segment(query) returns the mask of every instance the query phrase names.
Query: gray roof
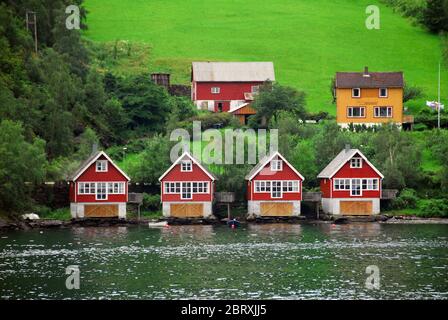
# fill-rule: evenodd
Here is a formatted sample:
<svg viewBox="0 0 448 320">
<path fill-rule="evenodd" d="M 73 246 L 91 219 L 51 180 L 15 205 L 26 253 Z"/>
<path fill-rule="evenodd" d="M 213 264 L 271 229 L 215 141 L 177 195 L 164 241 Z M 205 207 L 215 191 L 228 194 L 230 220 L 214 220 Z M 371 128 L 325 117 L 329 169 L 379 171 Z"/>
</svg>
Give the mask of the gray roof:
<svg viewBox="0 0 448 320">
<path fill-rule="evenodd" d="M 336 88 L 372 88 L 393 87 L 400 88 L 404 86 L 403 72 L 366 72 L 368 73 L 362 72 L 336 72 L 336 80 L 335 84 Z"/>
<path fill-rule="evenodd" d="M 69 176 L 69 181 L 73 181 L 82 170 L 94 159 L 99 156 L 99 154 L 103 151 L 97 151 L 93 153 L 86 159 L 86 160 L 82 162 L 78 168 Z"/>
<path fill-rule="evenodd" d="M 319 173 L 318 178 L 331 178 L 338 169 L 349 160 L 357 153 L 362 153 L 357 149 L 343 149 L 323 170 Z"/>
<path fill-rule="evenodd" d="M 249 180 L 252 176 L 253 175 L 264 166 L 266 165 L 266 163 L 272 155 L 273 154 L 269 154 L 267 155 L 266 155 L 262 158 L 260 160 L 251 170 L 245 177 L 245 180 Z"/>
<path fill-rule="evenodd" d="M 273 62 L 192 62 L 192 80 L 200 82 L 213 82 L 217 81 L 222 82 L 243 82 L 256 81 L 263 82 L 267 80 L 275 81 L 275 76 Z"/>
</svg>

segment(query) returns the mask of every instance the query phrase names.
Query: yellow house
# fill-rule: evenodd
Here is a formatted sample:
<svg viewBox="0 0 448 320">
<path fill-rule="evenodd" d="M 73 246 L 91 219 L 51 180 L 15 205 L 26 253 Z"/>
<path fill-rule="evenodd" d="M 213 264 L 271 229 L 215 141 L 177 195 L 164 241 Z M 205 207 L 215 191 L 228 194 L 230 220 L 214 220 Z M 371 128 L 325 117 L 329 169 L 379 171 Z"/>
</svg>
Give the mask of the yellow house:
<svg viewBox="0 0 448 320">
<path fill-rule="evenodd" d="M 337 123 L 342 127 L 347 127 L 350 123 L 369 126 L 378 125 L 384 123 L 394 123 L 400 125 L 403 123 L 403 89 L 404 81 L 402 72 L 369 72 L 366 66 L 364 72 L 337 72 L 335 80 L 335 91 L 337 110 Z"/>
</svg>

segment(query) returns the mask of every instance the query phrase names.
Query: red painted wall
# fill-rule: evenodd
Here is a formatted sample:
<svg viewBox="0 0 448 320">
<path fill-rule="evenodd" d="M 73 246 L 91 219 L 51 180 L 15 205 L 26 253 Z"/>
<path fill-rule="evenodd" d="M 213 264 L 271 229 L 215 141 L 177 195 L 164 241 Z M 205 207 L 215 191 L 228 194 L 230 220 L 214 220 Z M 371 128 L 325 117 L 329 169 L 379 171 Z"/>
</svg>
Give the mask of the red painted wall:
<svg viewBox="0 0 448 320">
<path fill-rule="evenodd" d="M 262 85 L 263 82 L 193 82 L 193 100 L 207 100 L 224 101 L 222 102 L 233 100 L 245 100 L 244 93 L 252 91 L 252 86 L 257 85 Z M 220 87 L 220 94 L 215 94 L 211 93 L 211 87 Z M 230 107 L 230 103 L 224 103 L 224 107 L 223 111 L 228 111 Z M 217 103 L 215 103 L 215 111 L 217 111 Z M 194 92 L 196 92 L 196 96 L 194 96 Z"/>
<path fill-rule="evenodd" d="M 170 202 L 174 201 L 187 202 L 192 202 L 196 201 L 200 202 L 213 200 L 214 187 L 214 183 L 210 177 L 196 164 L 193 163 L 192 172 L 181 172 L 181 165 L 179 164 L 173 167 L 171 171 L 162 179 L 161 184 L 161 198 L 162 202 Z M 173 182 L 192 181 L 200 181 L 209 182 L 209 193 L 205 194 L 192 194 L 192 199 L 181 199 L 181 194 L 166 194 L 164 188 L 164 182 L 169 182 L 169 181 Z"/>
<path fill-rule="evenodd" d="M 325 198 L 330 198 L 331 196 L 331 187 L 332 181 L 329 179 L 321 179 L 320 182 L 320 188 L 322 193 L 322 197 Z"/>
<path fill-rule="evenodd" d="M 252 180 L 252 184 L 248 182 L 248 190 L 247 192 L 248 200 L 274 200 L 302 200 L 302 179 L 283 161 L 283 171 L 272 171 L 270 168 L 270 161 L 264 167 Z M 283 193 L 281 198 L 272 198 L 270 192 L 262 193 L 254 193 L 254 189 L 256 180 L 299 180 L 299 192 Z"/>
<path fill-rule="evenodd" d="M 119 171 L 109 162 L 108 165 L 108 172 L 96 172 L 95 163 L 94 163 L 87 169 L 83 173 L 75 182 L 71 182 L 70 187 L 70 202 L 96 202 L 100 203 L 115 202 L 127 202 L 128 186 L 127 179 L 123 176 L 121 172 Z M 78 182 L 125 182 L 125 194 L 109 194 L 107 200 L 96 200 L 94 195 L 78 195 Z M 105 156 L 101 156 L 98 160 L 106 160 Z"/>
<path fill-rule="evenodd" d="M 350 164 L 349 160 L 331 179 L 331 184 L 333 184 L 335 178 L 378 178 L 379 190 L 373 191 L 362 190 L 362 196 L 350 196 L 350 190 L 339 191 L 333 190 L 332 194 L 332 198 L 381 198 L 381 177 L 376 173 L 374 169 L 363 160 L 362 161 L 362 168 L 350 168 Z M 321 179 L 321 190 L 323 193 L 323 197 L 327 198 L 331 197 L 327 189 L 323 188 L 323 182 Z"/>
</svg>

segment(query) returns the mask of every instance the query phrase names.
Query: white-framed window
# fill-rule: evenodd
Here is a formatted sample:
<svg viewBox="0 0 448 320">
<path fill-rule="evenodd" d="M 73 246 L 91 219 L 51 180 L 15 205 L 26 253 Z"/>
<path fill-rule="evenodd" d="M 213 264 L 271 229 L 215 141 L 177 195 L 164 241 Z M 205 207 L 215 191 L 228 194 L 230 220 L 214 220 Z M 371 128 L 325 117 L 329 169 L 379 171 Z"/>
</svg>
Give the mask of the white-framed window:
<svg viewBox="0 0 448 320">
<path fill-rule="evenodd" d="M 350 168 L 362 168 L 362 158 L 358 157 L 355 157 L 350 160 Z"/>
<path fill-rule="evenodd" d="M 108 194 L 124 194 L 125 187 L 123 182 L 109 182 L 108 185 Z"/>
<path fill-rule="evenodd" d="M 214 94 L 219 94 L 220 92 L 220 87 L 212 87 L 211 89 L 211 93 Z"/>
<path fill-rule="evenodd" d="M 192 183 L 190 182 L 182 182 L 181 197 L 181 199 L 192 199 Z"/>
<path fill-rule="evenodd" d="M 361 97 L 361 89 L 359 88 L 352 88 L 352 97 L 357 98 Z"/>
<path fill-rule="evenodd" d="M 274 171 L 282 171 L 282 169 L 283 161 L 281 160 L 272 160 L 271 163 L 271 170 Z"/>
<path fill-rule="evenodd" d="M 334 179 L 334 185 L 333 189 L 336 191 L 350 190 L 350 183 L 351 183 L 350 179 Z"/>
<path fill-rule="evenodd" d="M 274 198 L 282 198 L 282 181 L 272 181 L 271 184 L 271 197 Z"/>
<path fill-rule="evenodd" d="M 365 107 L 359 106 L 353 106 L 347 108 L 347 117 L 352 118 L 358 118 L 365 117 Z"/>
<path fill-rule="evenodd" d="M 375 107 L 374 108 L 374 116 L 377 117 L 383 117 L 388 118 L 392 117 L 392 107 L 390 106 L 377 106 Z"/>
<path fill-rule="evenodd" d="M 95 186 L 95 182 L 81 182 L 79 183 L 78 184 L 78 194 L 83 195 L 90 195 L 95 194 L 96 191 Z"/>
<path fill-rule="evenodd" d="M 192 193 L 195 194 L 204 194 L 208 193 L 208 182 L 192 182 Z"/>
<path fill-rule="evenodd" d="M 96 185 L 96 200 L 107 200 L 108 196 L 107 191 L 107 183 L 105 182 L 97 182 Z"/>
<path fill-rule="evenodd" d="M 267 193 L 271 192 L 271 181 L 255 181 L 255 193 Z"/>
<path fill-rule="evenodd" d="M 362 188 L 363 190 L 374 191 L 378 190 L 378 179 L 362 179 Z"/>
<path fill-rule="evenodd" d="M 295 180 L 291 181 L 282 181 L 282 189 L 283 193 L 294 192 L 298 192 L 299 190 L 299 181 Z"/>
<path fill-rule="evenodd" d="M 108 161 L 106 160 L 97 160 L 96 163 L 96 172 L 107 172 L 108 170 Z"/>
<path fill-rule="evenodd" d="M 253 85 L 255 86 L 251 86 L 251 90 L 252 94 L 257 94 L 259 91 L 259 87 L 260 89 L 259 85 Z"/>
<path fill-rule="evenodd" d="M 192 161 L 190 160 L 182 160 L 181 165 L 181 172 L 191 172 L 192 170 Z"/>
<path fill-rule="evenodd" d="M 379 97 L 383 98 L 388 97 L 388 89 L 386 88 L 379 88 Z"/>
<path fill-rule="evenodd" d="M 361 180 L 362 179 L 352 179 L 351 182 L 351 196 L 360 196 L 362 195 Z"/>
</svg>

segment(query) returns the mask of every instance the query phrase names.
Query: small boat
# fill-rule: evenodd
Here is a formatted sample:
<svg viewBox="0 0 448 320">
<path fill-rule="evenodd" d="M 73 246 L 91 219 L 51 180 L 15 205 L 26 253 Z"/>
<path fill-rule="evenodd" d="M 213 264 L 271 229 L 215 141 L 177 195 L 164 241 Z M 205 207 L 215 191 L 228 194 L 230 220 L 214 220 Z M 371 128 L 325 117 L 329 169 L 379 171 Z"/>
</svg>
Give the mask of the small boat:
<svg viewBox="0 0 448 320">
<path fill-rule="evenodd" d="M 164 221 L 160 222 L 148 222 L 148 227 L 153 228 L 158 228 L 169 227 L 168 222 Z"/>
<path fill-rule="evenodd" d="M 227 221 L 227 225 L 233 229 L 234 228 L 236 228 L 240 226 L 240 222 L 239 221 L 235 219 L 230 219 L 232 220 Z"/>
</svg>

